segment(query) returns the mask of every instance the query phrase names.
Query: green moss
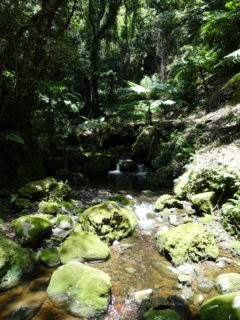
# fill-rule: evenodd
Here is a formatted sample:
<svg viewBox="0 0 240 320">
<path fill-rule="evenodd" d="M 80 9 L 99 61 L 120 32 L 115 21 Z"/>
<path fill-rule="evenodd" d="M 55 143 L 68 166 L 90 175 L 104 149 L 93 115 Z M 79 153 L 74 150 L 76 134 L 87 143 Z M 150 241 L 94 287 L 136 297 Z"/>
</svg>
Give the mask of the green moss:
<svg viewBox="0 0 240 320">
<path fill-rule="evenodd" d="M 40 212 L 46 214 L 54 214 L 54 215 L 58 213 L 59 212 L 60 212 L 59 204 L 55 201 L 41 201 L 38 206 L 39 213 Z"/>
<path fill-rule="evenodd" d="M 23 248 L 18 244 L 0 232 L 0 289 L 8 287 L 15 285 L 17 280 L 19 280 L 22 274 L 30 270 L 36 262 L 36 259 L 34 255 L 33 251 Z"/>
<path fill-rule="evenodd" d="M 61 207 L 62 208 L 63 208 L 69 211 L 73 211 L 75 206 L 74 205 L 74 200 L 70 200 L 68 201 L 61 201 L 60 205 Z"/>
<path fill-rule="evenodd" d="M 27 246 L 34 246 L 38 244 L 50 231 L 52 226 L 51 222 L 41 218 L 37 217 L 23 216 L 13 221 L 10 225 L 10 227 L 14 229 L 17 237 L 22 245 Z"/>
<path fill-rule="evenodd" d="M 127 197 L 123 195 L 116 195 L 118 196 L 113 196 L 108 199 L 111 201 L 115 201 L 118 205 L 122 207 L 123 206 L 133 208 L 133 204 L 131 200 Z"/>
<path fill-rule="evenodd" d="M 77 215 L 78 215 L 84 212 L 85 211 L 81 208 L 77 208 L 74 210 L 74 214 Z"/>
<path fill-rule="evenodd" d="M 209 224 L 213 222 L 213 219 L 211 215 L 207 215 L 199 219 L 200 223 L 207 224 Z"/>
<path fill-rule="evenodd" d="M 182 320 L 182 319 L 175 311 L 168 309 L 166 310 L 151 310 L 145 313 L 143 319 L 146 320 Z"/>
<path fill-rule="evenodd" d="M 213 234 L 205 227 L 203 225 L 194 223 L 189 223 L 187 224 L 181 225 L 163 233 L 157 234 L 156 239 L 157 248 L 160 253 L 167 253 L 170 257 L 173 263 L 176 265 L 182 264 L 187 261 L 192 261 L 197 262 L 202 260 L 211 259 L 216 259 L 218 256 L 218 249 L 215 242 Z"/>
<path fill-rule="evenodd" d="M 60 248 L 59 255 L 60 253 L 60 259 L 62 263 L 66 263 L 71 260 L 75 259 L 86 260 L 88 261 L 93 260 L 104 260 L 108 257 L 110 252 L 108 246 L 101 241 L 99 237 L 94 234 L 84 231 L 75 232 L 70 235 L 63 243 Z"/>
<path fill-rule="evenodd" d="M 215 281 L 215 286 L 217 290 L 220 294 L 224 294 L 229 293 L 236 292 L 240 291 L 240 274 L 234 273 L 226 273 L 218 276 Z"/>
<path fill-rule="evenodd" d="M 196 209 L 198 213 L 208 214 L 212 212 L 214 205 L 215 196 L 215 192 L 206 192 L 198 194 L 192 196 L 191 201 L 193 204 L 194 209 Z"/>
<path fill-rule="evenodd" d="M 92 176 L 103 176 L 107 174 L 111 169 L 111 160 L 109 157 L 109 156 L 102 154 L 91 154 L 86 158 L 88 158 L 84 165 L 82 169 L 84 173 L 89 175 Z"/>
<path fill-rule="evenodd" d="M 223 220 L 223 225 L 226 230 L 231 232 L 232 235 L 236 235 L 239 239 L 240 235 L 240 200 L 234 200 L 226 203 L 222 206 Z"/>
<path fill-rule="evenodd" d="M 69 311 L 75 315 L 78 315 L 86 317 L 93 317 L 107 311 L 109 300 L 109 292 L 111 288 L 111 281 L 109 276 L 103 271 L 93 268 L 87 266 L 77 262 L 71 262 L 56 270 L 52 276 L 47 291 L 48 295 L 52 301 L 58 304 L 61 303 L 66 306 Z"/>
<path fill-rule="evenodd" d="M 14 206 L 17 210 L 21 211 L 22 210 L 30 210 L 28 209 L 33 208 L 33 205 L 31 201 L 27 199 L 21 198 L 17 198 L 14 204 Z"/>
<path fill-rule="evenodd" d="M 137 223 L 137 218 L 132 209 L 124 208 L 119 207 L 116 202 L 111 201 L 107 201 L 95 206 L 89 208 L 78 218 L 78 222 L 83 225 L 83 230 L 91 232 L 96 234 L 105 242 L 110 243 L 115 240 L 119 240 L 127 236 L 135 227 Z"/>
<path fill-rule="evenodd" d="M 176 199 L 175 199 L 170 195 L 169 194 L 165 194 L 165 195 L 160 196 L 157 201 L 154 208 L 154 211 L 158 212 L 164 209 L 165 208 L 177 208 L 182 209 L 183 207 L 183 203 L 180 201 Z"/>
<path fill-rule="evenodd" d="M 58 249 L 54 247 L 55 248 L 50 248 L 43 250 L 40 252 L 39 257 L 40 261 L 44 263 L 45 265 L 50 266 L 57 266 L 55 265 L 59 264 L 59 258 Z"/>
<path fill-rule="evenodd" d="M 240 320 L 240 293 L 229 293 L 231 294 L 221 295 L 213 298 L 209 300 L 205 303 L 202 306 L 200 310 L 200 319 L 203 320 L 224 320 L 228 319 L 235 320 Z"/>
<path fill-rule="evenodd" d="M 73 222 L 71 217 L 67 215 L 60 215 L 57 217 L 56 224 L 57 226 L 62 229 L 71 229 Z"/>
</svg>

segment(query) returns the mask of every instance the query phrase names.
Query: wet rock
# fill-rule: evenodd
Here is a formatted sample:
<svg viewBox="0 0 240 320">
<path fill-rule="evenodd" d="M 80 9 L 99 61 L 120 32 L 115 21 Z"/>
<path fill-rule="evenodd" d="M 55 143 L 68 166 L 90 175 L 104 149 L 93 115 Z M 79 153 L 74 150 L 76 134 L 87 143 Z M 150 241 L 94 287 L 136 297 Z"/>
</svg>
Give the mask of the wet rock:
<svg viewBox="0 0 240 320">
<path fill-rule="evenodd" d="M 179 274 L 178 277 L 179 284 L 180 283 L 186 285 L 190 285 L 192 282 L 192 277 L 188 275 L 183 274 Z"/>
<path fill-rule="evenodd" d="M 84 231 L 81 231 L 77 233 L 73 233 L 64 241 L 59 250 L 60 261 L 64 264 L 71 260 L 77 259 L 81 261 L 88 260 L 86 261 L 99 260 L 104 260 L 108 257 L 110 252 L 108 246 L 100 240 L 98 236 L 92 233 Z"/>
<path fill-rule="evenodd" d="M 214 285 L 213 281 L 210 279 L 206 277 L 199 277 L 198 280 L 198 288 L 201 292 L 205 293 L 209 293 L 212 289 Z"/>
<path fill-rule="evenodd" d="M 174 208 L 183 209 L 183 202 L 173 198 L 171 195 L 167 194 L 160 196 L 157 201 L 154 208 L 155 211 L 158 212 L 164 209 L 165 208 Z"/>
<path fill-rule="evenodd" d="M 144 314 L 143 319 L 146 320 L 182 320 L 182 318 L 174 311 L 170 309 L 166 309 L 168 310 L 151 310 L 145 313 Z"/>
<path fill-rule="evenodd" d="M 213 206 L 215 197 L 215 192 L 206 192 L 198 194 L 192 196 L 191 201 L 193 204 L 194 209 L 198 210 L 196 211 L 203 214 L 209 214 L 213 210 Z"/>
<path fill-rule="evenodd" d="M 172 262 L 176 265 L 182 264 L 187 261 L 191 261 L 197 262 L 202 260 L 211 259 L 215 260 L 218 256 L 218 249 L 215 242 L 213 234 L 205 227 L 202 224 L 191 223 L 182 225 L 173 228 L 167 232 L 156 235 L 156 242 L 157 248 L 160 253 L 167 253 L 171 259 Z"/>
<path fill-rule="evenodd" d="M 230 250 L 232 254 L 236 257 L 240 258 L 240 241 L 235 241 L 231 243 L 229 247 Z"/>
<path fill-rule="evenodd" d="M 96 316 L 107 311 L 108 305 L 110 298 L 109 294 L 111 287 L 111 281 L 109 276 L 104 272 L 100 270 L 86 266 L 86 265 L 76 262 L 71 262 L 57 269 L 52 276 L 47 291 L 49 297 L 54 303 L 66 305 L 68 310 L 75 315 L 83 316 L 88 318 Z"/>
<path fill-rule="evenodd" d="M 132 274 L 136 274 L 136 269 L 135 269 L 131 267 L 128 267 L 124 269 L 128 272 L 126 273 Z"/>
<path fill-rule="evenodd" d="M 176 215 L 170 215 L 168 219 L 168 220 L 170 224 L 171 225 L 176 226 L 180 224 L 180 223 Z"/>
<path fill-rule="evenodd" d="M 222 274 L 217 277 L 215 281 L 215 287 L 217 291 L 221 294 L 236 292 L 240 291 L 240 274 L 234 273 L 225 273 L 227 274 Z"/>
<path fill-rule="evenodd" d="M 57 227 L 64 230 L 68 230 L 72 228 L 73 222 L 72 218 L 70 216 L 66 215 L 59 215 L 57 218 L 56 223 Z"/>
<path fill-rule="evenodd" d="M 23 216 L 13 221 L 10 225 L 10 227 L 14 229 L 16 236 L 22 245 L 34 247 L 35 246 L 50 232 L 52 225 L 52 223 L 48 220 L 37 217 L 29 216 Z"/>
<path fill-rule="evenodd" d="M 203 320 L 224 320 L 228 319 L 235 320 L 239 320 L 240 318 L 240 293 L 231 293 L 229 294 L 221 295 L 213 298 L 209 300 L 205 303 L 202 306 L 200 310 L 200 319 Z"/>
<path fill-rule="evenodd" d="M 79 217 L 78 222 L 82 224 L 83 230 L 91 232 L 97 234 L 101 239 L 107 243 L 111 243 L 115 240 L 119 240 L 127 236 L 135 227 L 137 223 L 137 219 L 135 214 L 132 209 L 124 208 L 119 207 L 116 202 L 111 201 L 107 201 L 95 206 L 93 206 L 88 209 Z"/>
<path fill-rule="evenodd" d="M 52 236 L 51 234 L 50 240 L 59 244 L 60 243 L 65 240 L 68 235 L 69 235 L 70 231 L 71 230 L 65 230 L 58 228 L 54 228 L 52 231 Z"/>
<path fill-rule="evenodd" d="M 38 308 L 30 305 L 24 305 L 19 307 L 10 314 L 5 320 L 20 320 L 31 319 L 32 315 L 33 317 L 36 312 L 37 312 Z"/>
<path fill-rule="evenodd" d="M 36 259 L 34 255 L 33 251 L 23 248 L 18 244 L 0 232 L 0 289 L 7 288 L 12 286 L 16 284 L 16 282 L 20 279 L 22 275 L 32 269 L 34 264 L 36 263 Z"/>
<path fill-rule="evenodd" d="M 182 295 L 186 298 L 184 299 L 189 300 L 194 296 L 194 292 L 189 288 L 183 288 L 182 293 Z"/>
<path fill-rule="evenodd" d="M 172 303 L 176 306 L 185 306 L 186 304 L 186 300 L 184 296 L 183 295 L 175 294 L 173 295 L 171 295 L 170 298 L 169 298 Z"/>
<path fill-rule="evenodd" d="M 137 172 L 138 170 L 137 162 L 136 164 L 134 161 L 130 160 L 121 160 L 119 163 L 121 173 L 122 172 Z"/>
<path fill-rule="evenodd" d="M 152 289 L 146 289 L 148 290 L 144 290 L 136 292 L 135 292 L 133 296 L 135 301 L 139 304 L 140 304 L 144 301 L 149 300 L 150 296 L 152 295 L 153 291 Z"/>
<path fill-rule="evenodd" d="M 165 225 L 161 225 L 158 229 L 158 230 L 155 236 L 156 237 L 161 234 L 169 231 L 169 227 Z"/>
<path fill-rule="evenodd" d="M 170 302 L 168 300 L 161 297 L 151 297 L 145 302 L 144 306 L 149 309 L 163 309 L 167 307 L 170 307 Z"/>
<path fill-rule="evenodd" d="M 221 268 L 223 268 L 230 265 L 234 265 L 234 261 L 232 259 L 225 257 L 221 257 L 216 260 L 216 265 Z"/>
<path fill-rule="evenodd" d="M 60 263 L 59 258 L 58 249 L 54 247 L 55 248 L 48 248 L 44 250 L 40 251 L 39 257 L 40 261 L 46 265 L 46 266 L 50 266 L 50 267 L 58 265 Z"/>
<path fill-rule="evenodd" d="M 195 296 L 194 299 L 193 304 L 197 305 L 201 305 L 202 304 L 204 300 L 204 296 L 201 294 L 199 294 Z"/>
<path fill-rule="evenodd" d="M 25 198 L 31 200 L 38 200 L 43 198 L 44 197 L 54 198 L 55 197 L 64 198 L 68 197 L 71 190 L 69 186 L 61 181 L 59 182 L 55 179 L 51 177 L 49 177 L 42 180 L 35 181 L 28 183 L 20 188 L 18 191 L 18 196 L 22 198 Z"/>
</svg>

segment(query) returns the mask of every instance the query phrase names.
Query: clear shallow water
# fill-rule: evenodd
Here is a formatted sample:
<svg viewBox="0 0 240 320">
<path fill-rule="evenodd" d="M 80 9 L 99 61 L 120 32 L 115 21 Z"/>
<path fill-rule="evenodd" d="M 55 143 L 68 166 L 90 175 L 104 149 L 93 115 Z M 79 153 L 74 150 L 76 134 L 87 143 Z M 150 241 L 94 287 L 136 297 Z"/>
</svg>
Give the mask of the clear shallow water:
<svg viewBox="0 0 240 320">
<path fill-rule="evenodd" d="M 99 263 L 87 264 L 93 267 L 101 269 L 109 274 L 112 280 L 112 294 L 108 312 L 104 315 L 94 319 L 111 320 L 138 320 L 142 319 L 143 310 L 136 305 L 133 299 L 133 293 L 137 291 L 151 288 L 153 291 L 153 297 L 159 297 L 167 299 L 173 294 L 181 294 L 181 290 L 178 286 L 177 275 L 171 271 L 172 264 L 164 257 L 159 254 L 156 248 L 155 243 L 154 236 L 162 221 L 158 214 L 153 212 L 153 205 L 156 200 L 158 195 L 148 191 L 144 191 L 140 193 L 133 193 L 135 205 L 135 211 L 139 221 L 138 225 L 132 235 L 113 245 L 110 248 L 110 257 L 107 261 Z M 65 312 L 64 309 L 53 306 L 47 297 L 46 290 L 50 277 L 55 268 L 47 268 L 39 264 L 34 270 L 23 278 L 18 286 L 0 294 L 0 319 L 23 319 L 15 317 L 10 316 L 15 310 L 25 306 L 31 306 L 32 312 L 24 319 L 45 320 L 49 320 L 76 319 L 76 317 Z M 204 262 L 199 264 L 204 270 L 206 276 L 213 280 L 219 273 L 234 272 L 239 272 L 240 268 L 237 266 L 229 266 L 223 269 L 218 268 L 213 262 Z M 199 306 L 190 301 L 182 314 L 185 320 L 198 319 Z M 218 294 L 214 288 L 208 293 L 203 293 L 205 300 Z M 196 280 L 192 285 L 192 289 L 196 294 L 200 292 L 197 287 Z M 227 255 L 223 251 L 221 255 Z"/>
</svg>

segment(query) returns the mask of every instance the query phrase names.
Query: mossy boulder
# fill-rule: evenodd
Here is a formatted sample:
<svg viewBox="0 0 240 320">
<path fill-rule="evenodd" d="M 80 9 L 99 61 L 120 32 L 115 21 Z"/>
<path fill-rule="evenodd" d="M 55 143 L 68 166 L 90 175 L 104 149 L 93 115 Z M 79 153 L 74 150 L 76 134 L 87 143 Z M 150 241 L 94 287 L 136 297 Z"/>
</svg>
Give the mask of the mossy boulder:
<svg viewBox="0 0 240 320">
<path fill-rule="evenodd" d="M 17 211 L 28 210 L 34 207 L 33 206 L 33 205 L 31 201 L 27 199 L 23 198 L 17 198 L 15 202 L 14 201 L 14 206 Z"/>
<path fill-rule="evenodd" d="M 236 293 L 233 293 L 217 296 L 209 300 L 205 303 L 202 306 L 200 310 L 200 319 L 203 320 L 225 320 L 229 319 L 234 320 L 240 320 L 240 292 Z"/>
<path fill-rule="evenodd" d="M 203 193 L 197 194 L 193 196 L 192 195 L 191 201 L 193 204 L 194 210 L 195 208 L 197 212 L 204 214 L 210 214 L 213 209 L 214 205 L 215 196 L 215 192 L 205 192 Z"/>
<path fill-rule="evenodd" d="M 57 269 L 52 276 L 47 291 L 49 298 L 55 303 L 64 305 L 72 314 L 90 318 L 99 315 L 107 311 L 108 305 L 110 298 L 111 280 L 107 273 L 100 270 L 86 266 L 86 265 L 76 262 L 71 262 Z"/>
<path fill-rule="evenodd" d="M 59 204 L 55 201 L 41 201 L 38 206 L 38 211 L 45 214 L 51 214 L 49 215 L 56 214 L 59 212 L 60 212 Z"/>
<path fill-rule="evenodd" d="M 13 221 L 10 225 L 10 227 L 14 229 L 15 231 L 16 236 L 22 245 L 27 246 L 33 247 L 35 246 L 50 232 L 52 225 L 50 221 L 38 217 L 28 216 L 23 216 Z"/>
<path fill-rule="evenodd" d="M 86 174 L 92 176 L 103 176 L 107 174 L 111 169 L 111 159 L 109 156 L 102 154 L 89 154 L 91 155 L 87 155 L 87 159 L 82 168 L 82 171 Z"/>
<path fill-rule="evenodd" d="M 143 319 L 146 320 L 182 320 L 182 318 L 174 311 L 170 309 L 166 309 L 168 310 L 151 310 L 144 313 Z"/>
<path fill-rule="evenodd" d="M 225 273 L 227 274 L 222 274 L 218 276 L 215 280 L 215 286 L 217 291 L 221 294 L 225 294 L 229 293 L 236 292 L 240 291 L 240 274 L 236 273 Z"/>
<path fill-rule="evenodd" d="M 134 161 L 130 160 L 121 160 L 119 163 L 120 171 L 123 172 L 136 172 L 138 171 L 138 167 L 136 163 Z"/>
<path fill-rule="evenodd" d="M 23 186 L 18 190 L 18 196 L 21 198 L 25 198 L 31 200 L 38 200 L 43 198 L 44 197 L 52 198 L 56 197 L 63 198 L 67 198 L 69 195 L 71 189 L 70 188 L 67 184 L 62 182 L 63 181 L 58 182 L 57 180 L 52 177 L 49 177 L 44 179 L 31 182 L 30 182 Z"/>
<path fill-rule="evenodd" d="M 67 230 L 71 229 L 73 224 L 73 221 L 71 217 L 67 215 L 60 215 L 57 217 L 56 224 L 60 229 Z"/>
<path fill-rule="evenodd" d="M 133 202 L 127 197 L 123 195 L 116 195 L 118 196 L 113 196 L 109 198 L 110 201 L 114 201 L 115 202 L 121 207 L 128 207 L 133 208 Z"/>
<path fill-rule="evenodd" d="M 135 214 L 132 209 L 126 208 L 121 208 L 116 202 L 112 201 L 107 201 L 98 205 L 88 208 L 78 219 L 78 223 L 82 224 L 83 230 L 91 232 L 97 234 L 100 238 L 102 240 L 107 243 L 111 243 L 115 240 L 119 240 L 127 236 L 135 227 L 137 223 L 137 218 Z"/>
<path fill-rule="evenodd" d="M 59 258 L 59 256 L 58 249 L 55 247 L 51 248 L 48 248 L 41 251 L 40 250 L 39 257 L 40 261 L 46 265 L 46 266 L 50 266 L 50 267 L 58 265 L 60 263 Z"/>
<path fill-rule="evenodd" d="M 60 259 L 63 264 L 67 263 L 68 261 L 76 259 L 80 261 L 105 260 L 109 256 L 110 252 L 108 246 L 100 240 L 98 236 L 92 233 L 85 231 L 81 231 L 79 232 L 75 232 L 70 235 L 63 243 L 60 248 L 59 252 L 60 256 Z"/>
<path fill-rule="evenodd" d="M 183 204 L 182 202 L 178 200 L 173 198 L 171 195 L 167 194 L 160 196 L 157 201 L 154 208 L 154 211 L 158 212 L 166 208 L 174 208 L 183 209 Z"/>
<path fill-rule="evenodd" d="M 7 288 L 17 284 L 16 283 L 21 277 L 25 273 L 31 270 L 33 266 L 36 262 L 36 259 L 32 250 L 27 249 L 23 248 L 17 243 L 0 232 L 0 289 Z"/>
<path fill-rule="evenodd" d="M 193 223 L 189 223 L 173 228 L 167 232 L 161 233 L 156 235 L 156 242 L 157 248 L 160 253 L 166 253 L 170 258 L 174 265 L 178 265 L 182 264 L 187 261 L 191 261 L 196 262 L 209 259 L 214 260 L 218 257 L 218 249 L 214 239 L 214 235 L 207 228 L 201 224 Z"/>
<path fill-rule="evenodd" d="M 174 193 L 177 198 L 182 199 L 186 198 L 186 197 L 188 190 L 189 176 L 189 172 L 187 171 L 177 179 L 175 180 L 174 187 Z"/>
</svg>

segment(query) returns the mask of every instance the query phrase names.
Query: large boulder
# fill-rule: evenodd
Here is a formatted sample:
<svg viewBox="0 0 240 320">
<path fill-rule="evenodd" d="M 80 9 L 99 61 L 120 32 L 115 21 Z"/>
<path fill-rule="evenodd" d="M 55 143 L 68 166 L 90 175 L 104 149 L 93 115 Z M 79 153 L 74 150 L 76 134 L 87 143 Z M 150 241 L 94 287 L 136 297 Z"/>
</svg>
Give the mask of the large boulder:
<svg viewBox="0 0 240 320">
<path fill-rule="evenodd" d="M 102 242 L 98 236 L 92 233 L 85 231 L 76 232 L 71 234 L 63 243 L 60 248 L 59 253 L 61 262 L 64 264 L 71 260 L 76 259 L 80 261 L 104 260 L 108 257 L 110 252 L 108 246 Z"/>
<path fill-rule="evenodd" d="M 137 223 L 137 218 L 135 214 L 132 209 L 126 208 L 121 208 L 116 202 L 112 201 L 107 201 L 97 205 L 89 208 L 79 217 L 78 222 L 82 223 L 83 230 L 91 232 L 97 234 L 100 238 L 102 240 L 107 243 L 111 243 L 115 240 L 119 240 L 127 236 L 135 227 Z"/>
<path fill-rule="evenodd" d="M 16 236 L 22 245 L 27 246 L 33 247 L 37 245 L 50 231 L 52 226 L 52 224 L 49 220 L 38 217 L 28 216 L 23 216 L 19 218 L 18 218 L 11 223 L 10 227 L 14 229 L 15 231 Z"/>
<path fill-rule="evenodd" d="M 166 253 L 170 257 L 172 262 L 176 265 L 180 265 L 187 261 L 192 261 L 197 262 L 202 260 L 211 259 L 215 260 L 218 256 L 218 249 L 214 239 L 214 235 L 207 228 L 201 224 L 193 223 L 189 223 L 173 228 L 166 232 L 161 233 L 157 233 L 156 238 L 156 242 L 157 248 L 160 253 Z"/>
<path fill-rule="evenodd" d="M 220 294 L 224 294 L 229 293 L 236 292 L 240 291 L 240 274 L 236 273 L 228 273 L 226 274 L 222 274 L 217 277 L 215 281 L 215 285 L 216 289 Z"/>
<path fill-rule="evenodd" d="M 52 198 L 67 198 L 69 195 L 71 189 L 70 188 L 67 184 L 62 182 L 63 181 L 58 182 L 57 180 L 52 177 L 49 177 L 44 179 L 31 182 L 28 183 L 20 188 L 17 193 L 20 198 L 25 198 L 31 200 L 37 200 L 41 199 L 45 197 Z"/>
<path fill-rule="evenodd" d="M 32 250 L 27 249 L 23 248 L 17 243 L 0 232 L 0 289 L 7 288 L 16 285 L 17 280 L 19 280 L 23 273 L 27 272 L 32 269 L 33 265 L 36 263 L 36 259 Z"/>
<path fill-rule="evenodd" d="M 203 320 L 225 320 L 229 319 L 234 320 L 240 320 L 240 294 L 239 292 L 237 293 L 232 293 L 218 296 L 213 298 L 209 300 L 205 303 L 202 306 L 200 310 L 200 319 Z"/>
<path fill-rule="evenodd" d="M 58 305 L 61 304 L 65 305 L 68 310 L 75 315 L 86 317 L 94 317 L 107 311 L 108 305 L 110 298 L 109 294 L 111 287 L 111 280 L 107 273 L 100 270 L 93 268 L 87 266 L 78 262 L 71 262 L 57 269 L 52 276 L 47 291 L 49 298 Z"/>
<path fill-rule="evenodd" d="M 212 212 L 214 206 L 215 192 L 206 192 L 198 194 L 192 196 L 191 201 L 193 204 L 194 210 L 195 208 L 197 212 L 204 214 L 208 214 Z"/>
<path fill-rule="evenodd" d="M 58 250 L 56 247 L 51 247 L 53 248 L 48 248 L 41 251 L 40 250 L 39 257 L 40 261 L 44 264 L 51 267 L 58 265 L 60 263 L 59 259 L 59 255 Z"/>
<path fill-rule="evenodd" d="M 163 194 L 165 195 L 160 196 L 157 201 L 154 208 L 154 211 L 158 212 L 164 209 L 165 208 L 176 208 L 183 209 L 183 204 L 182 202 L 178 200 L 173 198 L 172 196 L 168 194 Z"/>
</svg>

